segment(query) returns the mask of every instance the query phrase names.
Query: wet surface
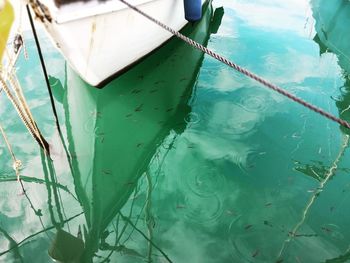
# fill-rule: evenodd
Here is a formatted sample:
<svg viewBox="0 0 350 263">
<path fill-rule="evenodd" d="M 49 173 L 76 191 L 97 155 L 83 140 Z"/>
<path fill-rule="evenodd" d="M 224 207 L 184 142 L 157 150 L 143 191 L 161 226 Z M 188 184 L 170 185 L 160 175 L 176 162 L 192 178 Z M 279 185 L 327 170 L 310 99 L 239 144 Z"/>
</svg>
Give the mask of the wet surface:
<svg viewBox="0 0 350 263">
<path fill-rule="evenodd" d="M 42 35 L 45 56 L 69 159 L 56 131 L 33 40 L 27 37 L 29 61 L 21 59 L 18 64 L 18 75 L 35 118 L 44 135 L 51 144 L 52 161 L 43 154 L 22 125 L 5 96 L 1 95 L 0 120 L 7 133 L 15 154 L 22 163 L 21 176 L 25 192 L 17 181 L 5 143 L 0 139 L 0 262 L 51 262 L 52 258 L 85 262 L 327 262 L 347 262 L 350 258 L 350 213 L 347 208 L 350 201 L 350 172 L 349 131 L 265 88 L 176 40 L 172 41 L 131 70 L 100 90 L 89 87 L 69 68 L 50 42 Z M 350 16 L 350 3 L 338 0 L 323 6 L 326 1 L 314 0 L 309 3 L 297 0 L 287 2 L 259 0 L 249 1 L 221 1 L 214 3 L 225 8 L 221 26 L 215 20 L 209 28 L 205 22 L 186 31 L 191 37 L 298 96 L 350 122 L 349 49 L 347 21 Z"/>
</svg>

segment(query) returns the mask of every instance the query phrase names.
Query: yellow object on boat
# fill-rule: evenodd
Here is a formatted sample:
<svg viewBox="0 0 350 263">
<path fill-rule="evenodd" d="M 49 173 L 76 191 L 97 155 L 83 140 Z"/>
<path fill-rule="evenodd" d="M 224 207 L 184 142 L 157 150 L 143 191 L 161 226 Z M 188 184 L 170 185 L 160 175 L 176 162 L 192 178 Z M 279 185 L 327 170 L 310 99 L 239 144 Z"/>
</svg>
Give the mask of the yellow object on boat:
<svg viewBox="0 0 350 263">
<path fill-rule="evenodd" d="M 5 50 L 6 45 L 9 34 L 12 24 L 14 20 L 14 11 L 12 5 L 6 0 L 0 0 L 0 62 L 1 62 L 4 50 Z"/>
</svg>

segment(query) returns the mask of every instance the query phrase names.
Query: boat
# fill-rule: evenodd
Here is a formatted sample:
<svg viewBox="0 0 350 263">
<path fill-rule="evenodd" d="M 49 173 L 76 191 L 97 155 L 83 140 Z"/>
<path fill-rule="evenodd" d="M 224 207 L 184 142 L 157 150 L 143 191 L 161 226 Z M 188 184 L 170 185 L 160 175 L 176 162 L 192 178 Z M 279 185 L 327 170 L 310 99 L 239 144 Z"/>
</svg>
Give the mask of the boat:
<svg viewBox="0 0 350 263">
<path fill-rule="evenodd" d="M 34 0 L 29 2 L 36 15 L 45 27 L 53 42 L 63 55 L 74 70 L 88 83 L 93 86 L 101 87 L 110 80 L 124 72 L 147 55 L 159 47 L 173 36 L 168 32 L 117 0 L 109 1 L 85 0 Z M 175 0 L 131 0 L 130 3 L 149 15 L 176 30 L 180 30 L 190 21 L 198 20 L 200 16 L 196 17 L 196 12 L 201 15 L 201 0 L 189 1 L 186 7 L 198 10 L 190 10 L 186 16 L 183 1 Z"/>
<path fill-rule="evenodd" d="M 0 66 L 1 64 L 4 51 L 10 31 L 14 18 L 14 14 L 12 6 L 6 1 L 1 0 L 0 3 Z"/>
<path fill-rule="evenodd" d="M 54 167 L 61 169 L 65 159 L 64 151 L 53 147 L 51 159 L 41 154 L 43 167 L 45 186 L 34 186 L 48 191 L 47 205 L 37 212 L 39 218 L 48 225 L 56 226 L 48 234 L 47 242 L 42 241 L 40 248 L 45 256 L 49 255 L 51 259 L 36 260 L 36 262 L 47 262 L 52 259 L 58 262 L 117 262 L 133 257 L 130 262 L 151 258 L 158 261 L 159 255 L 155 256 L 156 248 L 153 247 L 151 231 L 147 233 L 147 226 L 151 227 L 152 223 L 149 204 L 144 207 L 142 203 L 150 197 L 151 190 L 157 178 L 157 173 L 153 173 L 151 180 L 147 175 L 151 172 L 151 167 L 157 167 L 167 149 L 171 149 L 171 144 L 189 125 L 187 120 L 191 113 L 190 101 L 204 56 L 202 52 L 190 48 L 181 40 L 173 38 L 155 52 L 123 74 L 109 83 L 102 89 L 93 88 L 78 76 L 75 70 L 67 65 L 64 76 L 49 76 L 53 94 L 63 111 L 67 141 L 67 148 L 70 156 L 69 161 L 71 173 L 55 177 Z M 214 17 L 210 1 L 204 7 L 203 17 L 195 27 L 188 25 L 182 30 L 185 34 L 204 45 L 208 42 L 210 33 L 215 31 L 218 24 Z M 140 249 L 125 242 L 130 234 L 129 228 L 143 232 L 145 238 L 139 242 L 144 246 L 150 246 L 149 250 Z M 27 245 L 10 251 L 16 251 L 20 255 L 26 249 L 31 251 L 30 245 L 37 246 L 31 232 Z M 146 228 L 137 223 L 138 213 L 143 213 L 147 224 Z M 16 229 L 4 228 L 9 236 L 16 236 Z M 70 195 L 63 191 L 62 181 L 69 185 Z M 3 252 L 0 260 L 11 261 L 10 255 Z M 158 244 L 157 253 L 163 248 L 162 244 Z M 65 205 L 59 201 L 61 195 Z M 37 228 L 41 229 L 37 219 Z M 57 57 L 50 57 L 56 62 Z M 14 246 L 11 239 L 10 247 Z"/>
<path fill-rule="evenodd" d="M 88 85 L 71 69 L 67 67 L 67 83 L 62 85 L 52 78 L 50 83 L 57 83 L 53 87 L 54 92 L 64 94 L 61 98 L 65 111 L 69 145 L 69 152 L 74 153 L 75 158 L 72 158 L 73 175 L 76 192 L 80 198 L 86 220 L 85 248 L 82 256 L 84 262 L 92 262 L 96 254 L 100 255 L 101 237 L 111 222 L 121 210 L 137 187 L 139 178 L 146 173 L 160 146 L 172 133 L 180 135 L 186 126 L 185 118 L 192 110 L 188 105 L 204 54 L 191 49 L 184 43 L 177 39 L 173 39 L 153 54 L 121 76 L 112 81 L 103 89 L 93 89 Z M 211 28 L 212 10 L 211 5 L 206 5 L 205 15 L 196 27 L 188 26 L 183 30 L 190 36 L 203 44 L 207 43 Z"/>
</svg>

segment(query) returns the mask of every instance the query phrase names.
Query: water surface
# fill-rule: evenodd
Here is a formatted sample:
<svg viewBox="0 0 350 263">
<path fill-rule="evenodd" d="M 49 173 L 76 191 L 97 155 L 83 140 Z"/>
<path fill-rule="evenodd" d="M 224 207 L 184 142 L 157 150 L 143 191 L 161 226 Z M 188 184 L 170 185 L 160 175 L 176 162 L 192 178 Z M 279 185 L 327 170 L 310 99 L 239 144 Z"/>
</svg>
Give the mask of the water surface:
<svg viewBox="0 0 350 263">
<path fill-rule="evenodd" d="M 100 90 L 87 86 L 69 67 L 43 33 L 41 40 L 67 149 L 70 155 L 68 159 L 56 130 L 34 43 L 29 33 L 26 43 L 30 60 L 21 59 L 18 64 L 18 76 L 39 127 L 52 146 L 52 161 L 44 156 L 23 127 L 5 96 L 1 95 L 0 120 L 6 130 L 16 156 L 23 164 L 21 172 L 25 193 L 16 179 L 11 158 L 2 139 L 0 143 L 0 262 L 51 262 L 49 254 L 70 250 L 59 243 L 63 242 L 78 250 L 81 243 L 76 237 L 81 236 L 85 244 L 81 262 L 346 262 L 350 257 L 350 213 L 347 207 L 350 202 L 349 131 L 294 103 L 176 40 L 172 41 L 130 71 Z M 350 3 L 341 0 L 330 3 L 321 0 L 305 1 L 230 0 L 215 1 L 215 7 L 223 6 L 225 14 L 217 31 L 213 22 L 208 28 L 204 22 L 190 35 L 210 48 L 300 97 L 350 122 L 349 40 L 349 29 L 345 26 L 350 16 Z"/>
</svg>

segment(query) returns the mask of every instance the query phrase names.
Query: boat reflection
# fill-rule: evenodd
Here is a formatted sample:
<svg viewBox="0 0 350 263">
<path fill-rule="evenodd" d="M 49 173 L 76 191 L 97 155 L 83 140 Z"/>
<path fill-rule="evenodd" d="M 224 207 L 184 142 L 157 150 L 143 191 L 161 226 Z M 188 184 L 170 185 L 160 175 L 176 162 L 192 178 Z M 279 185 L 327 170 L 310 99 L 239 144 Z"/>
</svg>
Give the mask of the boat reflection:
<svg viewBox="0 0 350 263">
<path fill-rule="evenodd" d="M 148 241 L 149 245 L 148 258 L 151 259 L 153 245 L 151 231 L 153 222 L 148 210 L 152 183 L 147 171 L 150 164 L 157 154 L 159 146 L 170 136 L 181 134 L 186 127 L 185 117 L 192 111 L 188 103 L 191 97 L 199 69 L 203 59 L 202 53 L 189 47 L 178 39 L 173 39 L 142 62 L 100 90 L 90 87 L 71 70 L 67 68 L 67 82 L 62 85 L 51 76 L 57 98 L 62 101 L 65 112 L 69 151 L 71 155 L 70 162 L 77 197 L 84 212 L 85 224 L 75 228 L 72 233 L 80 233 L 76 238 L 59 227 L 49 252 L 51 257 L 59 261 L 74 261 L 91 262 L 97 257 L 106 262 L 114 251 L 139 257 L 147 257 L 140 252 L 127 248 L 119 242 L 126 228 L 118 229 L 120 223 L 133 226 L 138 231 L 130 218 L 133 204 L 131 206 L 129 216 L 123 215 L 120 211 L 130 198 L 137 199 L 138 181 L 144 174 L 148 184 L 145 208 L 145 220 L 149 228 Z M 183 32 L 200 43 L 207 43 L 211 30 L 216 31 L 211 26 L 211 22 L 217 27 L 220 23 L 216 20 L 212 21 L 212 6 L 207 4 L 202 21 L 195 25 L 188 25 Z M 115 243 L 111 244 L 107 242 L 107 236 L 110 240 L 112 231 L 115 233 Z M 114 227 L 109 224 L 115 219 L 118 223 Z M 222 19 L 219 15 L 215 19 Z"/>
<path fill-rule="evenodd" d="M 344 83 L 340 89 L 341 96 L 337 97 L 336 104 L 340 118 L 349 122 L 350 122 L 350 29 L 348 26 L 350 23 L 350 2 L 341 0 L 332 1 L 318 0 L 312 0 L 310 3 L 312 8 L 315 25 L 316 34 L 313 40 L 319 45 L 320 55 L 329 52 L 334 53 L 338 59 L 338 63 L 342 70 L 342 74 L 344 79 Z M 320 181 L 324 180 L 328 169 L 322 162 L 316 161 L 312 164 L 306 164 L 297 162 L 295 169 Z M 342 126 L 339 127 L 344 135 L 350 135 L 350 130 Z"/>
<path fill-rule="evenodd" d="M 311 4 L 314 18 L 316 22 L 315 27 L 317 33 L 314 38 L 314 41 L 320 46 L 320 53 L 331 52 L 337 56 L 339 65 L 342 69 L 345 81 L 341 91 L 341 98 L 335 103 L 339 110 L 340 119 L 341 118 L 349 122 L 350 120 L 350 51 L 350 29 L 348 25 L 350 24 L 350 2 L 341 0 L 332 1 L 316 0 L 312 0 Z M 343 133 L 350 135 L 349 129 L 341 127 Z"/>
<path fill-rule="evenodd" d="M 350 84 L 349 80 L 350 72 L 350 29 L 348 26 L 350 22 L 350 2 L 341 0 L 332 1 L 320 0 L 313 0 L 310 2 L 312 9 L 314 18 L 316 22 L 315 27 L 317 33 L 313 40 L 319 45 L 320 55 L 330 51 L 338 57 L 338 63 L 342 70 L 342 74 L 344 79 L 344 83 L 341 89 L 341 96 L 336 102 L 340 118 L 349 122 L 350 120 Z M 341 126 L 342 140 L 336 157 L 331 164 L 326 166 L 323 161 L 312 161 L 311 163 L 295 162 L 296 165 L 294 169 L 318 181 L 316 188 L 308 190 L 311 195 L 303 210 L 301 218 L 289 233 L 289 237 L 284 242 L 278 256 L 279 258 L 286 253 L 287 249 L 292 243 L 291 241 L 295 240 L 299 232 L 302 231 L 304 225 L 310 224 L 310 221 L 316 219 L 309 219 L 313 206 L 316 206 L 316 202 L 320 195 L 324 195 L 323 191 L 325 190 L 328 183 L 337 173 L 348 172 L 348 169 L 340 167 L 339 166 L 350 143 L 349 137 L 350 133 L 349 129 Z M 347 262 L 350 258 L 349 248 L 344 253 L 332 259 L 328 259 L 324 262 Z M 334 223 L 327 226 L 322 226 L 320 230 L 328 232 L 332 231 L 337 232 L 339 227 Z M 316 237 L 323 242 L 322 249 L 327 249 L 331 246 L 331 242 L 321 236 Z M 330 207 L 330 211 L 333 211 L 334 207 Z"/>
</svg>

